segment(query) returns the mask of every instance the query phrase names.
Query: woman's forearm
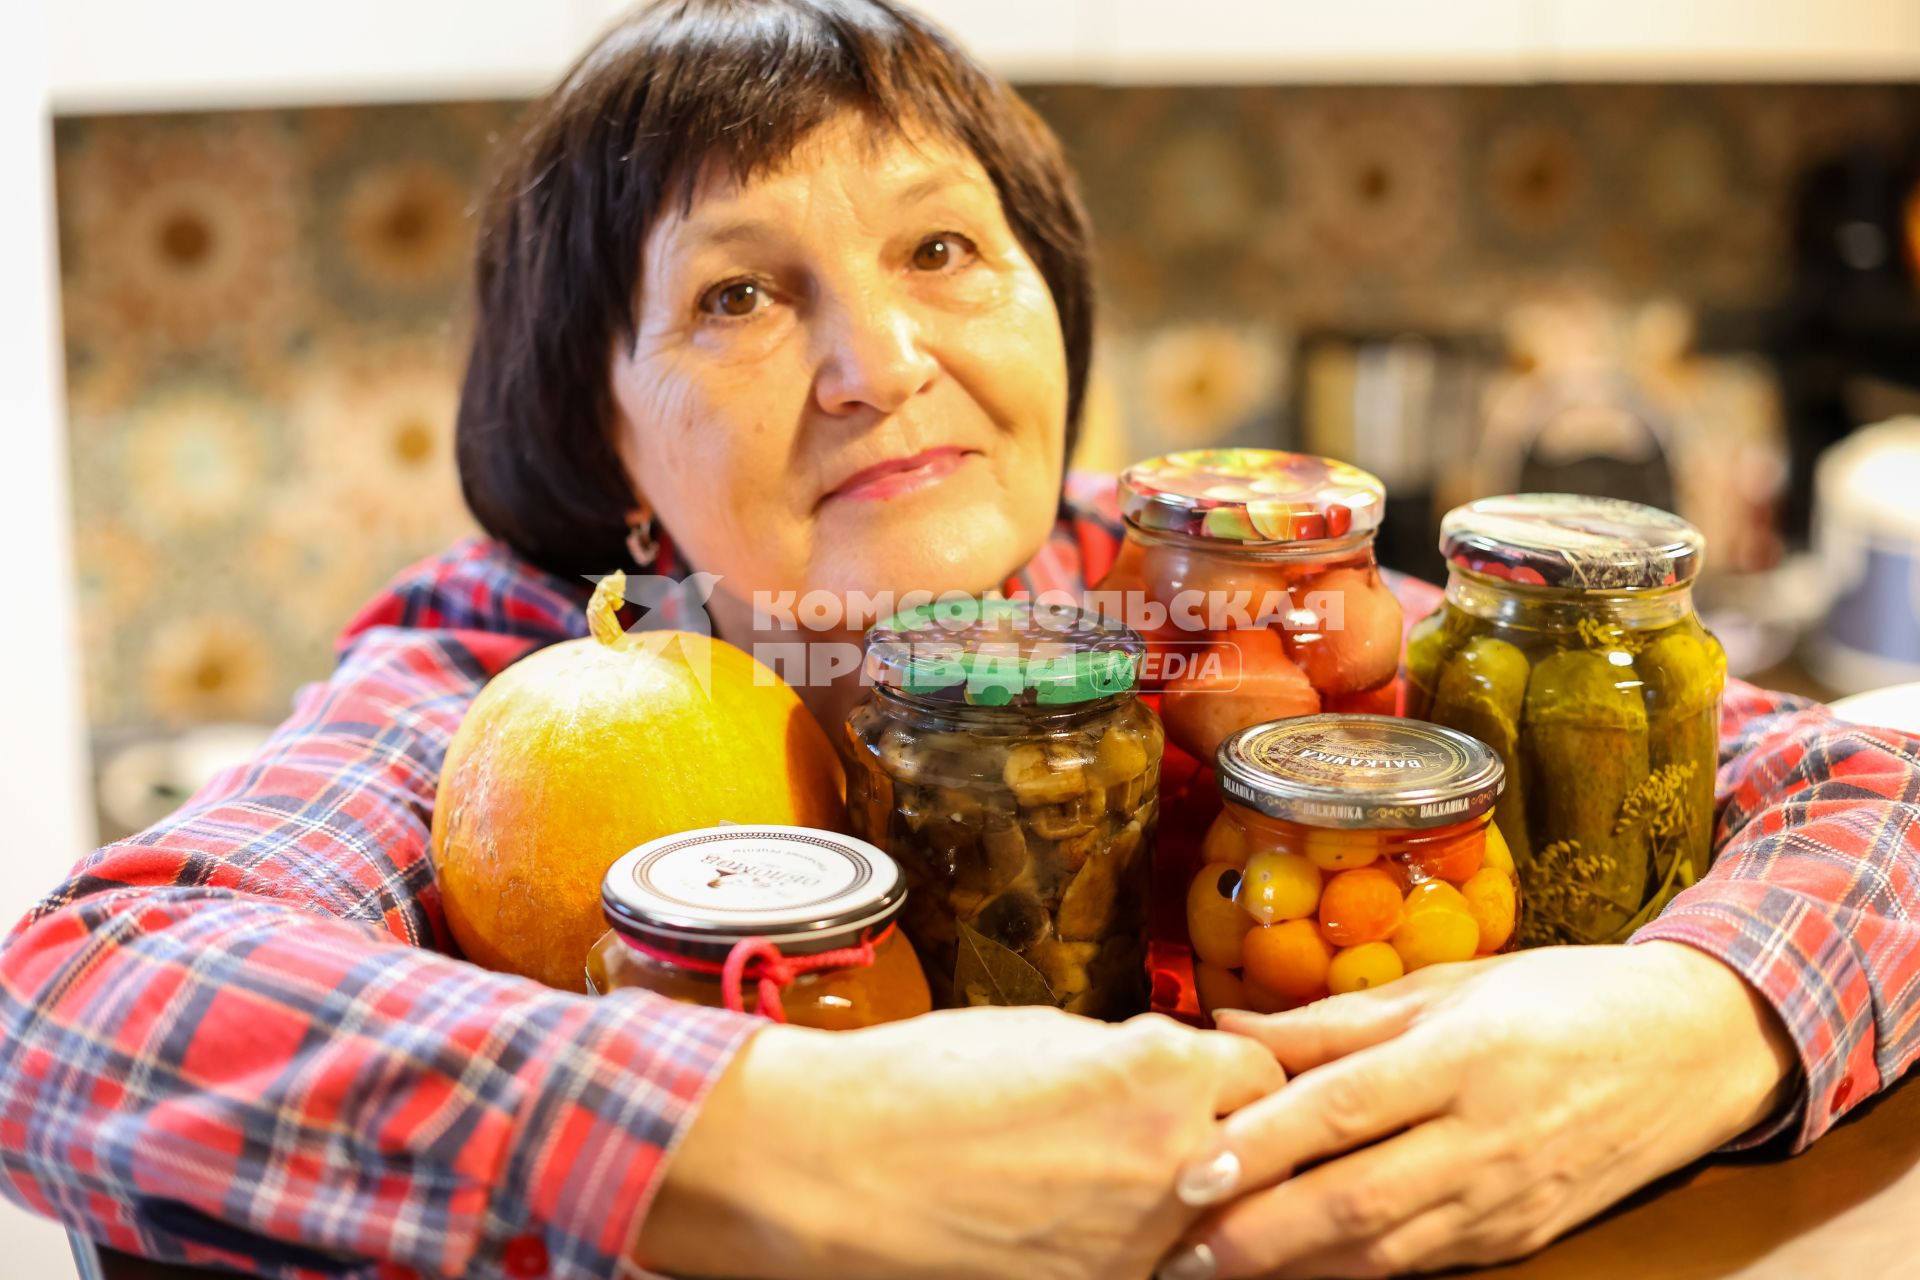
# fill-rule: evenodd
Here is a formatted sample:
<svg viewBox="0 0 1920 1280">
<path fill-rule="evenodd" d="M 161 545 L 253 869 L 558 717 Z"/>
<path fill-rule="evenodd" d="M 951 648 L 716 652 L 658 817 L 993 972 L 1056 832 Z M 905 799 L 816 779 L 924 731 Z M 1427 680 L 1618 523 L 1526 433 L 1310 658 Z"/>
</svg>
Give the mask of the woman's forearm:
<svg viewBox="0 0 1920 1280">
<path fill-rule="evenodd" d="M 1899 995 L 1920 979 L 1920 739 L 1894 731 L 1844 724 L 1825 711 L 1734 682 L 1729 686 L 1721 778 L 1722 806 L 1715 865 L 1701 883 L 1679 895 L 1664 914 L 1635 935 L 1634 944 L 1660 941 L 1687 944 L 1739 976 L 1774 1015 L 1794 1046 L 1795 1081 L 1765 1121 L 1739 1139 L 1744 1147 L 1786 1131 L 1799 1150 L 1920 1059 L 1920 1021 L 1902 1017 Z"/>
<path fill-rule="evenodd" d="M 92 895 L 34 921 L 0 954 L 0 1114 L 18 1118 L 0 1144 L 10 1176 L 71 1215 L 69 1226 L 122 1249 L 193 1260 L 199 1243 L 268 1269 L 315 1258 L 394 1262 L 430 1275 L 499 1269 L 508 1256 L 542 1253 L 556 1278 L 611 1275 L 629 1223 L 656 1183 L 664 1153 L 751 1024 L 745 1018 L 642 996 L 599 1000 L 562 993 L 383 938 L 376 929 L 227 890 L 143 887 Z"/>
<path fill-rule="evenodd" d="M 1637 961 L 1656 966 L 1656 987 L 1683 994 L 1698 1020 L 1696 1033 L 1702 1043 L 1712 1045 L 1720 1066 L 1714 1073 L 1719 1088 L 1725 1133 L 1721 1141 L 1730 1141 L 1776 1115 L 1787 1099 L 1799 1064 L 1794 1044 L 1771 1004 L 1722 961 L 1690 946 L 1654 941 L 1633 954 Z"/>
</svg>

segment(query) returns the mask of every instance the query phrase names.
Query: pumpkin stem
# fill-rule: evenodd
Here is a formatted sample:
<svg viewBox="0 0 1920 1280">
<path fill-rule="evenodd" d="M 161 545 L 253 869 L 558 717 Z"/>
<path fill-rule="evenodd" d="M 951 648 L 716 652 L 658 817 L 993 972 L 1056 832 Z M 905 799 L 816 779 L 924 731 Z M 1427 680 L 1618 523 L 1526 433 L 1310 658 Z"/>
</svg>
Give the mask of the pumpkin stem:
<svg viewBox="0 0 1920 1280">
<path fill-rule="evenodd" d="M 612 648 L 623 648 L 625 644 L 625 632 L 617 617 L 617 612 L 624 601 L 625 573 L 617 569 L 598 581 L 586 609 L 590 634 L 603 645 Z"/>
</svg>

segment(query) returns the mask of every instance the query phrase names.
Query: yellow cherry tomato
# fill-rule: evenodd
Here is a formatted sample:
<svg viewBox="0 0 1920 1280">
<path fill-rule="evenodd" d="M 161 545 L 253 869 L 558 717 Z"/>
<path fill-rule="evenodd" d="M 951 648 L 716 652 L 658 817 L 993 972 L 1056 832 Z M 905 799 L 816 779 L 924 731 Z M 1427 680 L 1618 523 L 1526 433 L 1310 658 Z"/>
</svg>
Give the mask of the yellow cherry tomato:
<svg viewBox="0 0 1920 1280">
<path fill-rule="evenodd" d="M 1498 827 L 1497 823 L 1489 823 L 1487 827 L 1484 857 L 1484 865 L 1502 870 L 1510 876 L 1515 874 L 1515 864 L 1509 847 Z"/>
<path fill-rule="evenodd" d="M 1238 969 L 1242 961 L 1242 938 L 1256 922 L 1234 902 L 1243 877 L 1241 869 L 1226 863 L 1207 863 L 1190 884 L 1187 900 L 1187 923 L 1189 940 L 1195 953 L 1202 962 L 1225 969 Z"/>
<path fill-rule="evenodd" d="M 1445 908 L 1434 908 L 1410 914 L 1391 940 L 1391 946 L 1409 972 L 1434 964 L 1468 960 L 1474 956 L 1479 942 L 1479 926 L 1469 913 Z"/>
<path fill-rule="evenodd" d="M 1460 889 L 1442 880 L 1428 880 L 1414 886 L 1408 893 L 1405 900 L 1405 915 L 1410 916 L 1420 912 L 1436 909 L 1448 910 L 1463 914 L 1470 914 L 1470 906 Z"/>
<path fill-rule="evenodd" d="M 1296 919 L 1253 929 L 1244 942 L 1245 978 L 1288 1001 L 1301 1002 L 1317 998 L 1326 993 L 1327 976 L 1332 954 L 1314 921 L 1306 919 Z"/>
<path fill-rule="evenodd" d="M 1380 838 L 1373 832 L 1326 829 L 1313 829 L 1308 832 L 1305 843 L 1305 855 L 1317 866 L 1328 871 L 1338 871 L 1367 866 L 1381 856 Z"/>
<path fill-rule="evenodd" d="M 1403 919 L 1402 887 L 1392 876 L 1374 866 L 1339 873 L 1328 880 L 1323 891 L 1317 914 L 1322 934 L 1332 945 L 1346 947 L 1387 940 L 1395 931 Z"/>
<path fill-rule="evenodd" d="M 1225 863 L 1235 867 L 1244 867 L 1248 860 L 1248 847 L 1244 828 L 1224 809 L 1214 820 L 1203 839 L 1202 856 L 1207 863 Z"/>
<path fill-rule="evenodd" d="M 1195 965 L 1195 979 L 1198 998 L 1201 1007 L 1210 1017 L 1219 1009 L 1252 1009 L 1247 990 L 1239 975 L 1217 966 L 1202 962 Z"/>
<path fill-rule="evenodd" d="M 1478 951 L 1491 952 L 1499 950 L 1510 938 L 1516 923 L 1517 895 L 1513 880 L 1510 875 L 1491 866 L 1485 866 L 1466 881 L 1460 890 L 1479 929 Z"/>
<path fill-rule="evenodd" d="M 1313 915 L 1319 903 L 1322 884 L 1320 871 L 1304 857 L 1298 854 L 1267 850 L 1252 854 L 1245 869 L 1236 898 L 1239 908 L 1257 924 L 1268 925 Z"/>
<path fill-rule="evenodd" d="M 1370 942 L 1340 950 L 1331 961 L 1328 974 L 1328 987 L 1333 994 L 1342 994 L 1379 986 L 1403 976 L 1405 967 L 1398 953 L 1388 942 Z"/>
</svg>

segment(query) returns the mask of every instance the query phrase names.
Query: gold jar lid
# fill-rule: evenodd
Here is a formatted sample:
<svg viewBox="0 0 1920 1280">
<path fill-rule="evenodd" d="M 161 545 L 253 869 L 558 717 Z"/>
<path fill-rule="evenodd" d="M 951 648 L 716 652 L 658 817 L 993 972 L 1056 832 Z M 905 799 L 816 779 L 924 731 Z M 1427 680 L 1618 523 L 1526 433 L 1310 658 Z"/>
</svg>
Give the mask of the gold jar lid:
<svg viewBox="0 0 1920 1280">
<path fill-rule="evenodd" d="M 1217 784 L 1223 797 L 1274 818 L 1312 827 L 1348 829 L 1432 828 L 1482 816 L 1493 807 L 1505 781 L 1501 759 L 1478 739 L 1442 726 L 1387 716 L 1356 714 L 1321 714 L 1279 720 L 1242 729 L 1227 738 L 1216 753 Z"/>
</svg>

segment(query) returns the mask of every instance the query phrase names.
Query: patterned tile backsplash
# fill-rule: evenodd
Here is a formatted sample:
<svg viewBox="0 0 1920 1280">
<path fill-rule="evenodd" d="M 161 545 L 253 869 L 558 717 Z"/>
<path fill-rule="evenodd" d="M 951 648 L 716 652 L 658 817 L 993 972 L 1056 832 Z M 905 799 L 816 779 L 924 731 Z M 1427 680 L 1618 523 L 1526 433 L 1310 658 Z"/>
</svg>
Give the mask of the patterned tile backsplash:
<svg viewBox="0 0 1920 1280">
<path fill-rule="evenodd" d="M 517 104 L 477 103 L 58 120 L 55 135 L 73 478 L 90 719 L 108 735 L 222 719 L 277 721 L 299 683 L 325 676 L 338 627 L 397 568 L 468 530 L 450 454 L 473 198 Z M 1273 432 L 1293 382 L 1293 337 L 1317 329 L 1494 333 L 1535 292 L 1573 280 L 1623 303 L 1668 296 L 1699 312 L 1760 312 L 1783 290 L 1792 180 L 1810 163 L 1856 141 L 1890 140 L 1920 115 L 1915 87 L 1546 86 L 1505 88 L 1032 89 L 1077 162 L 1100 237 L 1102 342 L 1085 463 L 1110 467 L 1158 448 Z"/>
</svg>

